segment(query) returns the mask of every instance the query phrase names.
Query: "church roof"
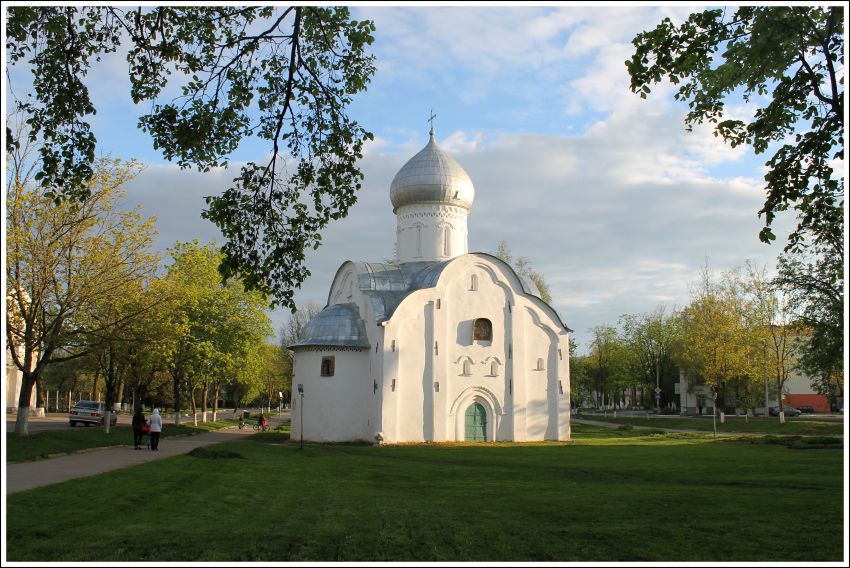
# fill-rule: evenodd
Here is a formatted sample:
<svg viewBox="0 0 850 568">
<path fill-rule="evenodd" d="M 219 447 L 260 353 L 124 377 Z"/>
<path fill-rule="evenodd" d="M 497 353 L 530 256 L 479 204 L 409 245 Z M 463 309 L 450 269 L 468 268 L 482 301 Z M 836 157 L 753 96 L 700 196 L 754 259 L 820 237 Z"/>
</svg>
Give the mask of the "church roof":
<svg viewBox="0 0 850 568">
<path fill-rule="evenodd" d="M 443 270 L 454 259 L 443 261 L 417 262 L 403 263 L 398 265 L 383 263 L 354 262 L 358 288 L 369 298 L 378 324 L 390 319 L 397 308 L 406 297 L 416 291 L 436 286 Z M 524 294 L 540 298 L 540 292 L 535 284 L 529 279 L 514 272 L 518 279 Z M 473 253 L 491 258 L 512 269 L 511 267 L 496 257 L 485 253 Z M 550 307 L 567 331 L 572 331 L 564 324 L 557 312 Z"/>
<path fill-rule="evenodd" d="M 297 342 L 289 347 L 294 349 L 299 347 L 318 346 L 365 348 L 370 347 L 363 320 L 360 315 L 357 305 L 352 303 L 337 304 L 326 307 L 309 322 L 302 338 Z"/>
<path fill-rule="evenodd" d="M 428 144 L 399 170 L 391 183 L 390 198 L 395 210 L 406 205 L 425 204 L 445 204 L 458 206 L 470 210 L 472 206 L 475 192 L 471 179 L 463 167 L 437 145 L 432 131 Z"/>
</svg>

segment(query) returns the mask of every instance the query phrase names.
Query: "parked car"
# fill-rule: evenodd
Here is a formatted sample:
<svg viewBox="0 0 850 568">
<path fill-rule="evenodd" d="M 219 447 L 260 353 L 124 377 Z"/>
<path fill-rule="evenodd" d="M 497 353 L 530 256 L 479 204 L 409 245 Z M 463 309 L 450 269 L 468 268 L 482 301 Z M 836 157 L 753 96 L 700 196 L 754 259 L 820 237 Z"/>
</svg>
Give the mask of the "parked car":
<svg viewBox="0 0 850 568">
<path fill-rule="evenodd" d="M 791 416 L 795 417 L 800 415 L 802 413 L 799 409 L 789 406 L 784 406 L 783 410 L 786 416 Z M 770 407 L 770 416 L 779 416 L 779 407 Z"/>
<path fill-rule="evenodd" d="M 799 407 L 799 410 L 803 413 L 809 414 L 813 414 L 815 411 L 813 407 L 809 405 L 803 405 Z"/>
<path fill-rule="evenodd" d="M 91 424 L 100 425 L 104 425 L 105 414 L 106 410 L 105 403 L 97 401 L 90 401 L 84 400 L 76 403 L 69 412 L 69 423 L 72 428 L 79 423 L 85 424 L 86 427 Z M 110 421 L 113 426 L 117 423 L 117 413 L 113 412 Z"/>
</svg>

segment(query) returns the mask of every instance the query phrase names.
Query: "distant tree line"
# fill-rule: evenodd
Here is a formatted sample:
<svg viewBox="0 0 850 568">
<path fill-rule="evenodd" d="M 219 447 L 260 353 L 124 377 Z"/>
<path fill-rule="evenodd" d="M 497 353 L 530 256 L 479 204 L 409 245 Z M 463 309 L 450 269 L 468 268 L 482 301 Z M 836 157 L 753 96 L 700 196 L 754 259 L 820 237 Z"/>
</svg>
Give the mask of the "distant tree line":
<svg viewBox="0 0 850 568">
<path fill-rule="evenodd" d="M 223 280 L 219 270 L 222 252 L 212 243 L 176 243 L 165 257 L 153 251 L 154 219 L 143 219 L 140 210 L 121 211 L 122 186 L 140 171 L 138 163 L 106 158 L 99 159 L 84 200 L 55 202 L 31 177 L 26 144 L 10 152 L 10 172 L 7 185 L 6 341 L 10 359 L 23 375 L 15 432 L 25 436 L 33 388 L 38 405 L 43 407 L 48 391 L 63 393 L 66 405 L 82 394 L 105 401 L 109 413 L 121 401 L 173 407 L 176 421 L 189 408 L 193 421 L 206 420 L 209 407 L 215 420 L 220 400 L 244 401 L 263 396 L 266 403 L 290 386 L 291 366 L 281 346 L 267 342 L 273 331 L 265 311 L 270 304 L 261 292 L 249 291 L 236 279 Z"/>
<path fill-rule="evenodd" d="M 593 327 L 587 351 L 579 355 L 571 348 L 571 379 L 574 404 L 613 408 L 664 408 L 679 404 L 675 385 L 684 374 L 709 387 L 716 396 L 716 408 L 754 409 L 763 405 L 766 384 L 773 396 L 781 397 L 793 372 L 800 371 L 809 377 L 813 389 L 833 400 L 844 394 L 843 344 L 829 340 L 844 333 L 839 311 L 843 304 L 843 293 L 835 284 L 823 287 L 820 300 L 812 285 L 807 295 L 788 284 L 789 269 L 783 256 L 778 277 L 769 279 L 764 268 L 748 262 L 717 277 L 705 266 L 698 282 L 692 288 L 689 303 L 682 308 L 669 310 L 661 305 L 649 313 L 622 315 L 617 326 L 603 325 Z M 807 272 L 811 279 L 817 279 L 817 270 Z M 800 267 L 794 266 L 794 274 L 802 275 Z M 817 266 L 817 259 L 804 266 Z M 656 388 L 661 395 L 656 402 Z"/>
</svg>

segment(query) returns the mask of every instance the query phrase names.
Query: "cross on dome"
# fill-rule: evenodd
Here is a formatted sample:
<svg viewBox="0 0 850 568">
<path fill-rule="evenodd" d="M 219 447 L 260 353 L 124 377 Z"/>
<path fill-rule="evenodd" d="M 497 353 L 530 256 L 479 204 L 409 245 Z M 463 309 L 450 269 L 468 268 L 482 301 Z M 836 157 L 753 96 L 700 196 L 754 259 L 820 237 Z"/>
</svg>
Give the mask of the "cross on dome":
<svg viewBox="0 0 850 568">
<path fill-rule="evenodd" d="M 433 137 L 435 133 L 433 126 L 433 121 L 436 116 L 433 112 L 433 109 L 431 109 L 430 118 L 426 121 L 430 123 L 430 129 L 429 134 L 432 138 Z"/>
</svg>

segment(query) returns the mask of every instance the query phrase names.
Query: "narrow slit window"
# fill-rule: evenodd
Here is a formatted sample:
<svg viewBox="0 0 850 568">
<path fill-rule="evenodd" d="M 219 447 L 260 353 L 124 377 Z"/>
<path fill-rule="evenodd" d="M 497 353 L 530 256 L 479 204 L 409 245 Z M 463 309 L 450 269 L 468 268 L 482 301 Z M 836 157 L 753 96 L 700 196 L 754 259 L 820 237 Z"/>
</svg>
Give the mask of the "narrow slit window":
<svg viewBox="0 0 850 568">
<path fill-rule="evenodd" d="M 498 376 L 498 363 L 494 361 L 490 363 L 490 375 L 493 376 Z"/>
<path fill-rule="evenodd" d="M 471 366 L 469 360 L 464 360 L 462 366 L 462 375 L 467 376 L 471 375 Z"/>
<path fill-rule="evenodd" d="M 321 376 L 334 376 L 335 372 L 335 357 L 323 357 L 321 363 Z"/>
<path fill-rule="evenodd" d="M 443 255 L 447 257 L 450 256 L 450 235 L 449 228 L 445 226 L 444 231 L 444 246 Z"/>
<path fill-rule="evenodd" d="M 475 292 L 478 288 L 478 282 L 477 275 L 472 274 L 470 278 L 470 290 Z"/>
<path fill-rule="evenodd" d="M 540 371 L 544 370 L 544 362 L 542 358 L 538 358 L 537 361 L 537 365 L 536 370 Z"/>
</svg>

